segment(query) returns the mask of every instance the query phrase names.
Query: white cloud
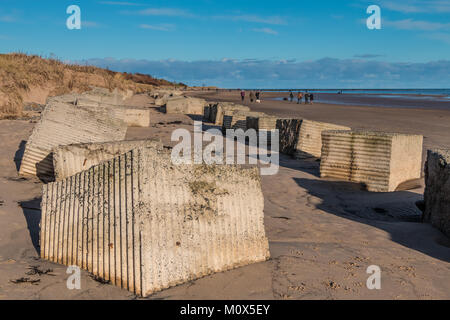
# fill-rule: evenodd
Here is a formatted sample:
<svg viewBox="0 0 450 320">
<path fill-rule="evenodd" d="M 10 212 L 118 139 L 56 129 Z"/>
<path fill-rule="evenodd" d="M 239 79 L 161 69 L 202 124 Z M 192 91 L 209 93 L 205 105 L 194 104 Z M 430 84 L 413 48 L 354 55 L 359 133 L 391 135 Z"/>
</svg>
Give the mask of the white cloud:
<svg viewBox="0 0 450 320">
<path fill-rule="evenodd" d="M 265 33 L 267 34 L 274 35 L 278 35 L 278 32 L 270 28 L 254 28 L 256 29 L 251 29 L 255 32 Z"/>
<path fill-rule="evenodd" d="M 440 41 L 445 43 L 450 44 L 450 34 L 448 33 L 428 33 L 423 36 L 429 39 Z"/>
<path fill-rule="evenodd" d="M 279 16 L 267 16 L 267 17 L 255 15 L 226 15 L 222 16 L 214 16 L 211 18 L 215 19 L 219 19 L 235 21 L 240 21 L 253 23 L 257 23 L 275 25 L 286 25 L 287 23 L 286 19 L 283 18 Z"/>
<path fill-rule="evenodd" d="M 160 16 L 181 17 L 194 17 L 194 15 L 187 11 L 182 9 L 174 8 L 149 8 L 147 9 L 141 10 L 133 12 L 125 11 L 122 13 L 131 14 L 135 14 L 147 16 Z"/>
<path fill-rule="evenodd" d="M 406 14 L 417 13 L 443 13 L 450 12 L 450 1 L 446 0 L 410 0 L 394 1 L 391 0 L 387 1 L 381 1 L 381 7 L 393 11 L 401 12 Z"/>
<path fill-rule="evenodd" d="M 407 19 L 394 21 L 390 21 L 385 19 L 383 22 L 384 25 L 391 26 L 398 29 L 405 30 L 413 30 L 432 31 L 446 29 L 450 29 L 450 23 L 444 23 L 425 21 L 411 19 Z"/>
<path fill-rule="evenodd" d="M 142 6 L 142 4 L 130 2 L 112 1 L 103 1 L 99 2 L 102 4 L 109 5 L 128 6 Z"/>
<path fill-rule="evenodd" d="M 160 31 L 166 31 L 164 32 L 172 31 L 175 29 L 175 25 L 169 24 L 152 25 L 146 24 L 141 24 L 139 27 L 142 29 L 146 29 Z"/>
<path fill-rule="evenodd" d="M 98 22 L 82 20 L 81 24 L 82 28 L 84 27 L 93 28 L 97 28 L 102 26 L 102 24 L 98 23 Z"/>
<path fill-rule="evenodd" d="M 191 61 L 167 60 L 159 61 L 137 60 L 92 59 L 82 62 L 119 71 L 147 73 L 155 77 L 192 84 L 201 83 L 219 84 L 230 87 L 315 87 L 320 88 L 341 86 L 374 88 L 393 87 L 391 88 L 407 87 L 446 87 L 450 81 L 450 60 L 434 61 L 426 63 L 397 63 L 374 60 L 354 59 L 342 59 L 326 58 L 318 60 L 300 62 L 287 60 L 283 61 L 248 59 L 248 60 L 228 59 L 219 60 Z"/>
</svg>

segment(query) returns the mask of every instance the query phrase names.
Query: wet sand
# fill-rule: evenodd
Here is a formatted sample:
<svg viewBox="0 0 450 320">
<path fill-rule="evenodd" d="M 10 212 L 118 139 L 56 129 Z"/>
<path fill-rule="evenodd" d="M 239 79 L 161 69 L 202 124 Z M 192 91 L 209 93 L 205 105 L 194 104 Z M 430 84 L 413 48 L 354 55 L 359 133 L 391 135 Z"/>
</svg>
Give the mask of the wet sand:
<svg viewBox="0 0 450 320">
<path fill-rule="evenodd" d="M 281 155 L 278 175 L 261 177 L 265 203 L 265 228 L 272 258 L 268 261 L 205 277 L 152 295 L 147 299 L 450 299 L 450 240 L 431 226 L 420 222 L 420 212 L 415 205 L 415 201 L 422 199 L 423 188 L 391 193 L 370 193 L 363 190 L 357 184 L 319 179 L 319 163 L 315 161 L 300 161 Z M 17 176 L 17 168 L 20 162 L 24 141 L 28 139 L 34 124 L 24 120 L 2 120 L 0 124 L 0 167 L 0 299 L 136 299 L 134 295 L 125 290 L 95 281 L 87 272 L 82 271 L 81 290 L 68 290 L 66 286 L 66 267 L 38 259 L 41 182 L 33 178 L 22 179 Z M 326 121 L 357 127 L 424 134 L 426 147 L 450 146 L 450 111 L 437 111 L 334 106 L 322 104 L 301 106 L 279 101 L 264 101 L 251 109 L 284 116 L 301 116 L 315 120 Z M 160 137 L 166 145 L 173 145 L 169 135 L 175 128 L 184 127 L 192 131 L 192 118 L 182 115 L 165 115 L 154 109 L 152 113 L 151 126 L 147 128 L 128 128 L 127 139 Z M 381 269 L 381 290 L 368 290 L 366 268 L 371 265 L 378 265 Z M 240 100 L 230 94 L 194 93 L 213 100 Z M 52 269 L 52 275 L 27 275 L 33 265 L 43 269 Z M 23 277 L 41 281 L 35 284 L 10 282 Z M 142 100 L 140 105 L 148 105 Z"/>
</svg>

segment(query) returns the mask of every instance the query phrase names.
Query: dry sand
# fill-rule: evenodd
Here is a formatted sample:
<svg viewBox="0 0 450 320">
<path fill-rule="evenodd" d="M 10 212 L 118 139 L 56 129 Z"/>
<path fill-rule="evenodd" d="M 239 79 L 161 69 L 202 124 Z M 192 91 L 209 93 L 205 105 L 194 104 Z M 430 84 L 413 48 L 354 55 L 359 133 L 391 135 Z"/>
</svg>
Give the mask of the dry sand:
<svg viewBox="0 0 450 320">
<path fill-rule="evenodd" d="M 364 191 L 356 184 L 319 179 L 319 163 L 315 161 L 300 161 L 281 155 L 278 175 L 262 177 L 265 200 L 265 226 L 272 258 L 268 261 L 210 276 L 151 295 L 150 299 L 450 299 L 450 240 L 429 225 L 420 222 L 420 213 L 414 203 L 422 198 L 423 188 L 392 193 L 371 193 Z M 39 205 L 42 184 L 39 180 L 18 178 L 17 170 L 24 144 L 34 124 L 23 120 L 1 120 L 0 125 L 0 220 L 0 299 L 130 299 L 137 298 L 127 291 L 93 280 L 86 271 L 82 272 L 81 290 L 67 290 L 66 285 L 66 267 L 40 260 L 37 250 L 40 212 Z M 324 105 L 300 106 L 281 101 L 264 101 L 258 105 L 252 105 L 253 110 L 283 116 L 294 116 L 346 125 L 353 127 L 423 134 L 425 147 L 450 146 L 450 111 L 434 111 L 410 109 L 394 109 Z M 169 140 L 172 129 L 183 127 L 192 130 L 192 118 L 182 115 L 166 115 L 152 109 L 151 127 L 147 128 L 128 128 L 127 139 L 160 138 L 167 145 L 175 145 Z M 373 264 L 381 266 L 381 290 L 366 289 L 367 267 Z M 236 93 L 198 93 L 194 95 L 213 100 L 239 101 Z M 52 269 L 51 274 L 27 275 L 33 265 L 41 270 Z M 40 282 L 14 284 L 11 280 L 27 277 Z M 136 105 L 148 105 L 144 98 Z"/>
</svg>

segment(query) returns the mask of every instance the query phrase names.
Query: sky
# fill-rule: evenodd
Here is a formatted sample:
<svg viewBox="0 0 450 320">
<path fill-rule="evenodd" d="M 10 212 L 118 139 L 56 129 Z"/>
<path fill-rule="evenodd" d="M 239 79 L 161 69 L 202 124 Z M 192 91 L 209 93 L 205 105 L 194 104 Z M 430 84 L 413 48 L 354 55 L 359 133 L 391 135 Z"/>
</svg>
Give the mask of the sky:
<svg viewBox="0 0 450 320">
<path fill-rule="evenodd" d="M 37 0 L 0 0 L 0 53 L 21 52 L 57 58 L 72 63 L 92 64 L 118 71 L 137 72 L 191 85 L 211 85 L 232 88 L 450 88 L 450 0 L 381 0 L 377 1 L 299 0 L 258 1 L 250 0 L 163 0 L 157 1 Z M 65 24 L 70 15 L 66 11 L 70 5 L 78 5 L 81 11 L 81 29 L 69 30 Z M 369 5 L 378 5 L 381 10 L 381 29 L 369 29 L 365 21 L 372 15 L 366 12 Z"/>
</svg>

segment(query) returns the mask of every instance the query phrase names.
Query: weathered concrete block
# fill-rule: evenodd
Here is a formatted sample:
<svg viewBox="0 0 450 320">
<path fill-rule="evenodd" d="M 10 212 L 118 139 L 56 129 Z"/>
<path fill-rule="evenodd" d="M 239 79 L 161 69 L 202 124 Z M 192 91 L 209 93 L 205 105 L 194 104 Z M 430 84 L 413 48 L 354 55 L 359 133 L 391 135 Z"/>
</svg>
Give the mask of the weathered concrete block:
<svg viewBox="0 0 450 320">
<path fill-rule="evenodd" d="M 81 107 L 98 108 L 110 108 L 112 115 L 124 121 L 128 126 L 133 127 L 148 127 L 150 124 L 150 109 L 138 107 L 119 105 L 114 105 L 96 101 L 91 100 L 87 98 L 78 98 L 75 103 L 76 105 Z"/>
<path fill-rule="evenodd" d="M 322 132 L 326 130 L 351 130 L 351 128 L 344 126 L 321 122 L 302 119 L 279 119 L 277 122 L 277 128 L 279 129 L 280 141 L 280 152 L 291 155 L 299 159 L 314 157 L 321 158 L 322 140 Z"/>
<path fill-rule="evenodd" d="M 219 103 L 211 106 L 210 109 L 210 121 L 216 125 L 221 126 L 223 125 L 223 116 L 225 112 L 236 111 L 245 111 L 250 112 L 250 108 L 246 106 L 234 104 L 235 103 L 221 102 Z"/>
<path fill-rule="evenodd" d="M 125 138 L 127 127 L 123 121 L 111 115 L 110 109 L 106 108 L 98 108 L 94 109 L 81 107 L 59 102 L 51 102 L 46 107 L 41 116 L 40 121 L 36 124 L 30 137 L 27 142 L 19 171 L 19 175 L 35 175 L 45 181 L 51 181 L 54 177 L 53 168 L 52 151 L 56 146 L 79 143 L 113 141 L 122 140 Z"/>
<path fill-rule="evenodd" d="M 247 119 L 247 124 L 248 128 L 255 129 L 256 131 L 263 130 L 269 131 L 272 130 L 277 129 L 277 121 L 281 119 L 278 117 L 263 114 L 259 116 L 249 116 Z"/>
<path fill-rule="evenodd" d="M 116 88 L 112 92 L 105 88 L 93 88 L 91 91 L 85 92 L 80 95 L 80 98 L 88 99 L 89 100 L 104 104 L 117 105 L 122 105 L 124 100 L 132 96 L 133 92 L 129 90 L 125 92 L 124 91 L 120 91 Z"/>
<path fill-rule="evenodd" d="M 423 139 L 422 135 L 411 135 L 379 132 L 361 131 L 323 131 L 322 136 L 322 154 L 320 171 L 322 177 L 330 177 L 355 182 L 364 183 L 369 191 L 384 192 L 395 191 L 399 185 L 405 182 L 421 178 L 422 149 Z"/>
<path fill-rule="evenodd" d="M 125 118 L 124 120 L 129 127 L 149 127 L 150 125 L 150 109 L 135 107 L 125 107 Z"/>
<path fill-rule="evenodd" d="M 188 97 L 173 97 L 175 98 L 170 98 L 167 102 L 165 106 L 165 112 L 169 114 L 184 114 L 199 115 L 203 115 L 204 111 L 204 108 L 207 104 L 205 100 L 196 98 Z"/>
<path fill-rule="evenodd" d="M 103 162 L 114 158 L 139 147 L 153 147 L 159 150 L 163 150 L 163 143 L 159 140 L 132 140 L 128 141 L 119 141 L 96 143 L 73 144 L 56 147 L 53 151 L 53 163 L 56 181 L 60 181 L 90 168 Z"/>
<path fill-rule="evenodd" d="M 41 258 L 67 265 L 77 265 L 114 284 L 143 296 L 214 273 L 269 259 L 268 241 L 265 235 L 263 220 L 264 201 L 257 168 L 246 169 L 238 166 L 172 165 L 169 152 L 144 147 L 136 149 L 61 181 L 44 185 L 43 192 L 40 237 Z"/>
<path fill-rule="evenodd" d="M 241 129 L 245 131 L 248 129 L 247 122 L 248 117 L 260 117 L 266 115 L 261 112 L 256 112 L 236 110 L 229 110 L 225 109 L 223 114 L 222 129 L 224 131 L 227 129 Z"/>
<path fill-rule="evenodd" d="M 429 222 L 449 237 L 450 237 L 450 150 L 436 149 L 438 150 L 428 150 L 427 155 L 427 160 L 425 166 L 425 184 L 426 184 L 424 196 L 425 203 L 424 220 L 425 221 Z"/>
</svg>

